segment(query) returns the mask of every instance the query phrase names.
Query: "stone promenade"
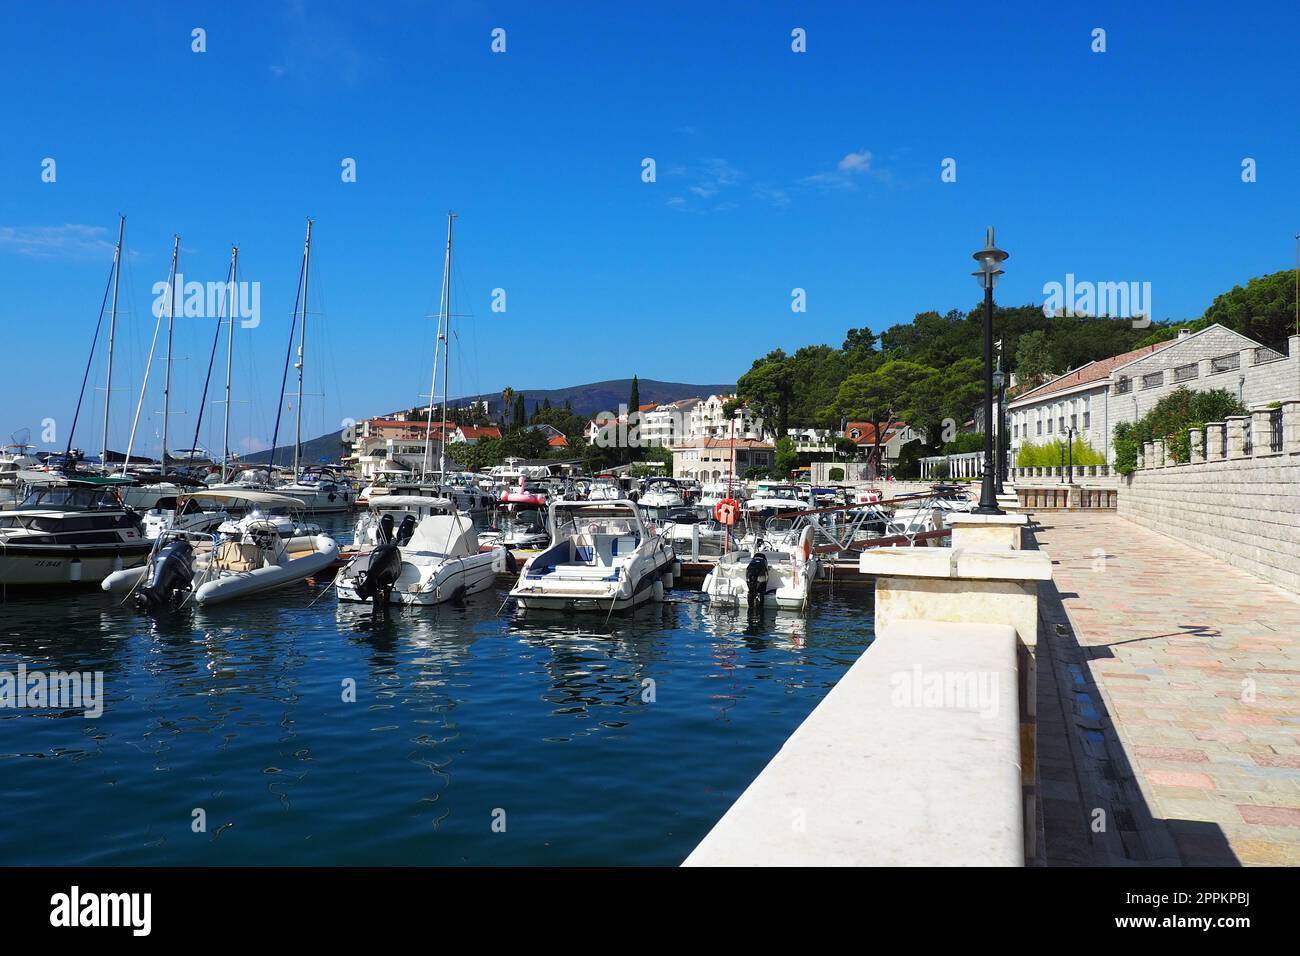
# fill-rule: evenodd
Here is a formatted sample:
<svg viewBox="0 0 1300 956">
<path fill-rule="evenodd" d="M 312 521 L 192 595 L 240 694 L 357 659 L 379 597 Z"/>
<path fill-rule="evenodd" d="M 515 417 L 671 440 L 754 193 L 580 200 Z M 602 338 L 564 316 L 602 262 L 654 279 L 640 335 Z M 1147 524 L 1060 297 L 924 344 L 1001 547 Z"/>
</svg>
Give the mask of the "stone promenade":
<svg viewBox="0 0 1300 956">
<path fill-rule="evenodd" d="M 1048 865 L 1300 865 L 1300 599 L 1210 556 L 1111 514 L 1040 512 L 1033 538 L 1054 559 L 1054 579 L 1041 590 L 1042 640 L 1039 649 L 1039 761 L 1044 831 Z"/>
</svg>

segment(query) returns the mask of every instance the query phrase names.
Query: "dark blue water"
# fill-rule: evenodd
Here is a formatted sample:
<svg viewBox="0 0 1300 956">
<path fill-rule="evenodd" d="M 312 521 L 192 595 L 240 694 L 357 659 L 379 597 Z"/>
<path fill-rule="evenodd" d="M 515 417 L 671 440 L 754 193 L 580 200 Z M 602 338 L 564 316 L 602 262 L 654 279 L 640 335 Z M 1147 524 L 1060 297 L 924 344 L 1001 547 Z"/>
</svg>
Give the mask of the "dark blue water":
<svg viewBox="0 0 1300 956">
<path fill-rule="evenodd" d="M 872 625 L 865 591 L 822 593 L 808 617 L 768 611 L 762 620 L 701 604 L 697 592 L 671 591 L 669 601 L 611 619 L 524 616 L 500 608 L 506 586 L 466 603 L 396 613 L 388 626 L 373 625 L 367 612 L 305 585 L 268 596 L 150 620 L 91 590 L 14 597 L 0 605 L 0 670 L 103 670 L 106 707 L 100 719 L 46 711 L 0 710 L 0 864 L 597 864 L 677 864 L 685 857 L 870 641 Z M 192 832 L 193 811 L 206 812 L 206 832 Z M 347 679 L 356 682 L 356 703 L 342 700 Z"/>
</svg>

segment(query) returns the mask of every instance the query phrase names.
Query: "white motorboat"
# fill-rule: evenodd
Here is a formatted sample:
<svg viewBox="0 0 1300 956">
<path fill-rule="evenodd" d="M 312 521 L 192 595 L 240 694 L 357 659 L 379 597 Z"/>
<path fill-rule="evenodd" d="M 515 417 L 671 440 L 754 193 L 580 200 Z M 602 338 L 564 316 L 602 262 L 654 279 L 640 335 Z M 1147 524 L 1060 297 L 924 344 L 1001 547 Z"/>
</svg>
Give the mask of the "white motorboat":
<svg viewBox="0 0 1300 956">
<path fill-rule="evenodd" d="M 667 514 L 661 533 L 678 558 L 695 562 L 703 558 L 713 558 L 722 555 L 727 549 L 728 533 L 727 528 L 701 513 L 702 509 L 683 508 L 671 509 Z M 729 540 L 737 541 L 734 528 Z"/>
<path fill-rule="evenodd" d="M 183 497 L 160 498 L 155 507 L 144 513 L 142 517 L 145 537 L 152 541 L 165 531 L 174 530 L 204 533 L 215 531 L 224 523 L 230 520 L 230 513 L 221 508 L 206 508 L 195 496 Z"/>
<path fill-rule="evenodd" d="M 789 484 L 760 484 L 754 495 L 743 503 L 744 510 L 753 517 L 762 518 L 776 514 L 813 509 L 813 505 L 805 497 L 801 497 L 797 486 Z"/>
<path fill-rule="evenodd" d="M 638 504 L 644 508 L 664 509 L 684 506 L 685 502 L 681 489 L 675 479 L 668 477 L 653 477 L 647 481 L 641 494 L 638 499 Z"/>
<path fill-rule="evenodd" d="M 587 500 L 592 501 L 615 501 L 624 499 L 624 493 L 617 483 L 612 478 L 604 477 L 597 477 L 592 483 L 588 491 Z"/>
<path fill-rule="evenodd" d="M 648 532 L 635 503 L 625 500 L 552 503 L 548 508 L 552 535 L 549 547 L 527 561 L 511 594 L 521 609 L 610 612 L 634 607 L 650 599 L 661 599 L 665 588 L 671 587 L 676 564 L 674 555 L 663 537 Z"/>
<path fill-rule="evenodd" d="M 336 581 L 340 601 L 430 605 L 468 596 L 492 588 L 498 570 L 506 571 L 509 559 L 504 548 L 498 547 L 482 551 L 471 519 L 453 512 L 450 500 L 389 494 L 375 499 L 369 506 L 371 520 L 357 527 L 361 551 L 340 571 Z"/>
<path fill-rule="evenodd" d="M 491 528 L 479 537 L 481 543 L 501 546 L 511 550 L 537 550 L 546 547 L 550 541 L 550 534 L 546 522 L 546 506 L 526 503 L 507 503 L 501 505 L 496 514 Z"/>
<path fill-rule="evenodd" d="M 737 549 L 722 556 L 706 577 L 701 588 L 712 603 L 747 607 L 772 606 L 782 609 L 802 609 L 807 606 L 818 565 L 812 546 L 814 529 L 806 524 L 795 542 L 782 541 L 775 545 L 761 540 L 754 547 Z"/>
<path fill-rule="evenodd" d="M 335 475 L 332 470 L 318 469 L 305 469 L 296 481 L 277 486 L 276 493 L 292 497 L 302 501 L 305 509 L 312 513 L 328 513 L 349 511 L 356 496 L 350 485 Z"/>
<path fill-rule="evenodd" d="M 329 568 L 338 556 L 338 544 L 325 534 L 295 534 L 303 529 L 283 512 L 290 510 L 302 511 L 303 502 L 283 495 L 254 491 L 220 492 L 209 490 L 202 493 L 205 498 L 222 497 L 254 504 L 255 508 L 242 518 L 224 523 L 215 535 L 175 530 L 165 531 L 156 540 L 147 565 L 107 575 L 100 586 L 112 594 L 134 593 L 137 607 L 148 610 L 161 609 L 192 598 L 202 606 L 267 592 L 299 583 Z"/>
<path fill-rule="evenodd" d="M 113 481 L 108 479 L 80 479 L 39 472 L 17 472 L 17 479 L 25 493 L 14 509 L 0 513 L 0 586 L 98 583 L 113 572 L 142 564 L 149 553 L 151 544 L 145 537 L 138 515 L 123 505 Z"/>
<path fill-rule="evenodd" d="M 969 497 L 963 487 L 951 485 L 935 485 L 928 494 L 916 498 L 915 503 L 906 503 L 894 510 L 889 530 L 891 534 L 909 535 L 929 531 L 941 530 L 951 526 L 948 519 L 954 514 L 970 512 L 976 508 L 977 502 Z"/>
</svg>

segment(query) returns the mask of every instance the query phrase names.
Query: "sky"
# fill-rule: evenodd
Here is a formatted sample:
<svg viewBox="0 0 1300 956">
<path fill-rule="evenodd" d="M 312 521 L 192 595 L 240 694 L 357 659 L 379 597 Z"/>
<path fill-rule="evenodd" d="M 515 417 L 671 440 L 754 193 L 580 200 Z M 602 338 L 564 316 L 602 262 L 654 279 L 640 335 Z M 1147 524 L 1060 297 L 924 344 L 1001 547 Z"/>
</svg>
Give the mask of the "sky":
<svg viewBox="0 0 1300 956">
<path fill-rule="evenodd" d="M 1002 304 L 1042 303 L 1048 281 L 1150 281 L 1156 319 L 1198 317 L 1216 295 L 1257 275 L 1293 266 L 1300 221 L 1297 4 L 1262 2 L 1228 12 L 1213 3 L 783 3 L 742 0 L 686 3 L 212 2 L 10 5 L 0 40 L 0 355 L 0 443 L 25 426 L 40 448 L 65 445 L 112 261 L 118 214 L 127 216 L 109 445 L 125 448 L 154 330 L 153 287 L 167 276 L 173 235 L 181 235 L 180 271 L 187 281 L 223 281 L 233 242 L 240 246 L 241 278 L 259 284 L 259 324 L 236 329 L 232 447 L 265 448 L 273 429 L 308 216 L 314 224 L 303 435 L 311 438 L 353 419 L 418 404 L 430 385 L 447 213 L 455 210 L 451 394 L 565 386 L 627 376 L 699 383 L 733 381 L 767 350 L 842 341 L 848 327 L 885 328 L 926 310 L 971 309 L 979 300 L 971 256 L 991 224 L 1010 257 L 996 295 Z M 169 447 L 192 444 L 216 318 L 176 318 Z M 94 454 L 101 446 L 106 360 L 101 336 L 74 442 Z M 163 361 L 154 359 L 135 448 L 156 455 L 161 431 Z M 221 354 L 198 443 L 220 448 Z M 1242 182 L 1245 159 L 1254 160 L 1256 182 Z M 955 160 L 956 181 L 943 181 L 944 160 Z M 343 181 L 344 160 L 355 160 L 355 182 Z M 504 52 L 493 52 L 493 30 L 504 30 Z M 280 442 L 294 427 L 286 408 Z M 799 288 L 807 311 L 791 310 Z"/>
</svg>

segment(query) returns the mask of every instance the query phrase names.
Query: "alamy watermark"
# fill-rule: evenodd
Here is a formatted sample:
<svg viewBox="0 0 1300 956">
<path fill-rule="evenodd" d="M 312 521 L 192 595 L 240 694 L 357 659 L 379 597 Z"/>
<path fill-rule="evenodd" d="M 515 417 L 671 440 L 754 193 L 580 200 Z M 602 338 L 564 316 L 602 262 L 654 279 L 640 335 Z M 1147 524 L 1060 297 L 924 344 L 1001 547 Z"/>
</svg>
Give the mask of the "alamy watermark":
<svg viewBox="0 0 1300 956">
<path fill-rule="evenodd" d="M 1043 287 L 1044 302 L 1043 309 L 1045 316 L 1091 317 L 1102 316 L 1131 319 L 1134 329 L 1150 327 L 1153 312 L 1151 282 L 1106 282 L 1076 281 L 1074 273 L 1066 273 L 1065 282 L 1048 281 Z"/>
<path fill-rule="evenodd" d="M 916 665 L 912 670 L 895 672 L 890 677 L 892 706 L 903 708 L 974 710 L 984 719 L 995 717 L 999 711 L 1000 689 L 1000 674 L 993 671 L 927 671 Z"/>
<path fill-rule="evenodd" d="M 222 281 L 186 282 L 182 273 L 176 275 L 176 292 L 175 315 L 190 318 L 212 318 L 225 317 L 227 312 L 240 319 L 240 328 L 256 328 L 260 323 L 260 282 L 239 280 L 233 283 Z M 168 314 L 172 308 L 172 286 L 167 280 L 153 283 L 151 292 L 155 296 L 151 310 L 156 319 Z"/>
<path fill-rule="evenodd" d="M 103 672 L 28 671 L 25 664 L 20 664 L 16 673 L 0 670 L 0 709 L 83 710 L 85 719 L 96 719 L 103 714 Z"/>
</svg>

